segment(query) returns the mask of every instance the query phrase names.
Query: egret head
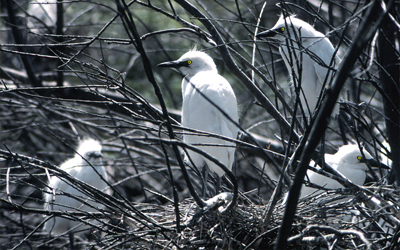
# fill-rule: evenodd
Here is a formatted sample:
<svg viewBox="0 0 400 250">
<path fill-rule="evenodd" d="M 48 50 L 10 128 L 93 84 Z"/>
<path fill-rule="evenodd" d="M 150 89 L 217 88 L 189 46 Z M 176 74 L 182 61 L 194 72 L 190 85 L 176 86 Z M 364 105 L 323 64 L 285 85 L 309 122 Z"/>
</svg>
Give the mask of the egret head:
<svg viewBox="0 0 400 250">
<path fill-rule="evenodd" d="M 175 68 L 184 75 L 189 77 L 193 76 L 197 73 L 203 71 L 217 71 L 216 66 L 212 58 L 205 53 L 200 51 L 189 51 L 179 58 L 178 60 L 161 63 L 156 66 L 161 67 L 168 67 Z"/>
<path fill-rule="evenodd" d="M 308 38 L 323 37 L 323 35 L 317 31 L 309 24 L 299 19 L 294 16 L 288 16 L 285 18 L 282 14 L 276 24 L 272 28 L 261 33 L 257 34 L 257 37 L 261 37 L 274 38 L 284 43 L 286 37 L 292 39 L 290 40 L 306 39 Z"/>
<path fill-rule="evenodd" d="M 363 153 L 362 155 L 360 151 L 358 145 L 347 145 L 340 147 L 339 151 L 335 154 L 335 157 L 337 157 L 339 166 L 347 166 L 345 167 L 363 170 L 367 171 L 368 169 L 366 162 L 370 163 L 372 167 L 378 167 L 376 163 L 377 163 L 369 153 L 364 149 L 363 148 Z"/>
<path fill-rule="evenodd" d="M 100 163 L 101 163 L 101 159 L 102 155 L 101 153 L 102 147 L 99 141 L 92 139 L 85 139 L 81 141 L 77 150 L 78 155 L 76 156 L 80 158 L 82 157 L 94 165 Z"/>
</svg>

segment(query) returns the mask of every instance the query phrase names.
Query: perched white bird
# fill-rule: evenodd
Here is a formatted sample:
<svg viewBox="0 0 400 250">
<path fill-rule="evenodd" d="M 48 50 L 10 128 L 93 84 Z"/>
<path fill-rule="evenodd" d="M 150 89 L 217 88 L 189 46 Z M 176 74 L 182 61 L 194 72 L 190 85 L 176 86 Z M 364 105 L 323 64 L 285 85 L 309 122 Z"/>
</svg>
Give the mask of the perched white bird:
<svg viewBox="0 0 400 250">
<path fill-rule="evenodd" d="M 217 134 L 236 139 L 238 131 L 238 127 L 226 117 L 210 101 L 226 113 L 234 122 L 238 123 L 237 101 L 233 90 L 230 84 L 225 78 L 218 74 L 217 68 L 212 58 L 203 52 L 197 51 L 189 51 L 176 61 L 162 63 L 157 66 L 162 67 L 171 67 L 175 68 L 184 75 L 182 83 L 182 94 L 183 98 L 182 113 L 182 125 L 189 128 Z M 183 136 L 185 143 L 193 144 L 200 149 L 216 158 L 231 171 L 234 160 L 235 143 L 208 136 L 190 133 Z M 188 151 L 189 156 L 196 167 L 201 167 L 207 164 L 208 168 L 220 177 L 224 175 L 224 171 L 214 163 L 199 154 L 189 150 Z M 197 144 L 218 144 L 226 146 L 202 146 Z M 188 154 L 184 159 L 189 163 Z M 204 96 L 199 93 L 200 91 Z"/>
<path fill-rule="evenodd" d="M 74 158 L 68 160 L 61 165 L 60 168 L 81 181 L 103 191 L 107 189 L 108 185 L 103 179 L 108 181 L 107 174 L 102 162 L 101 145 L 98 141 L 91 139 L 87 139 L 82 141 L 81 141 Z M 55 211 L 94 212 L 104 208 L 104 205 L 98 203 L 90 198 L 74 187 L 55 176 L 53 176 L 49 183 L 48 193 L 45 194 L 45 209 Z M 44 226 L 44 230 L 49 233 L 56 235 L 62 234 L 71 229 L 75 230 L 78 229 L 81 236 L 87 232 L 88 226 L 84 226 L 80 222 L 59 217 L 54 217 L 46 222 Z M 63 193 L 85 200 L 89 204 L 93 206 L 94 208 L 84 204 L 78 200 L 64 195 Z M 53 194 L 53 188 L 55 191 L 55 197 Z"/>
<path fill-rule="evenodd" d="M 366 177 L 366 171 L 368 170 L 368 166 L 366 164 L 367 160 L 371 165 L 371 166 L 376 167 L 377 163 L 369 153 L 364 149 L 363 150 L 364 157 L 360 151 L 358 145 L 345 145 L 340 147 L 337 153 L 333 155 L 329 154 L 325 154 L 325 162 L 329 164 L 334 169 L 342 174 L 348 179 L 352 182 L 357 185 L 363 185 L 365 181 Z M 335 189 L 344 188 L 340 183 L 328 177 L 319 174 L 308 169 L 305 179 L 312 183 L 327 189 Z M 301 192 L 301 198 L 306 196 L 317 191 L 317 189 L 303 185 Z"/>
<path fill-rule="evenodd" d="M 317 105 L 318 99 L 321 94 L 324 83 L 329 84 L 334 71 L 340 63 L 339 57 L 335 55 L 333 46 L 327 37 L 314 29 L 311 25 L 293 16 L 289 16 L 284 18 L 282 14 L 274 27 L 269 30 L 259 33 L 256 37 L 268 37 L 277 39 L 280 43 L 279 51 L 291 76 L 292 82 L 301 86 L 300 99 L 302 107 L 307 117 L 311 117 Z M 338 110 L 337 104 L 335 110 L 336 114 Z M 299 73 L 301 71 L 301 80 Z"/>
</svg>

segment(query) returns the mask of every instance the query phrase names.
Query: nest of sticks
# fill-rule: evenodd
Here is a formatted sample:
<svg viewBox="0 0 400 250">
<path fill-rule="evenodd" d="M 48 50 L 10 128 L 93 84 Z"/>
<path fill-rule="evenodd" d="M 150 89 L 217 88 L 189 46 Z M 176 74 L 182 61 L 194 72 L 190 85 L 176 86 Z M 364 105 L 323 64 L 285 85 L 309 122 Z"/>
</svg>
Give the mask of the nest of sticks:
<svg viewBox="0 0 400 250">
<path fill-rule="evenodd" d="M 90 192 L 94 199 L 100 200 L 108 209 L 94 213 L 62 212 L 53 215 L 67 218 L 91 225 L 91 229 L 86 238 L 67 234 L 59 236 L 51 236 L 40 230 L 48 214 L 43 208 L 43 201 L 36 186 L 28 181 L 31 175 L 41 176 L 42 164 L 51 170 L 52 167 L 43 162 L 14 154 L 15 159 L 26 166 L 19 174 L 16 168 L 4 174 L 3 194 L 8 194 L 5 198 L 1 198 L 1 210 L 0 243 L 2 248 L 25 249 L 71 249 L 71 240 L 75 249 L 113 249 L 118 248 L 135 249 L 273 249 L 285 209 L 285 204 L 279 203 L 272 208 L 272 216 L 266 221 L 268 206 L 251 204 L 245 194 L 240 194 L 237 207 L 223 213 L 219 212 L 218 207 L 205 211 L 199 208 L 192 198 L 185 199 L 176 206 L 170 202 L 163 204 L 123 201 L 115 194 L 109 197 L 100 190 Z M 399 229 L 399 193 L 392 187 L 376 187 L 370 186 L 365 188 L 367 195 L 363 192 L 355 193 L 347 189 L 341 189 L 314 194 L 299 201 L 295 218 L 288 241 L 291 249 L 392 249 L 398 245 Z M 177 221 L 177 210 L 179 210 L 179 228 Z M 2 167 L 2 174 L 8 169 Z M 6 153 L 2 151 L 2 156 L 5 157 Z M 88 188 L 84 184 L 81 188 Z"/>
<path fill-rule="evenodd" d="M 241 128 L 258 134 L 251 137 L 244 135 L 238 139 L 235 170 L 239 192 L 237 203 L 223 214 L 218 206 L 208 210 L 199 207 L 188 190 L 178 160 L 181 156 L 170 147 L 175 143 L 185 149 L 181 134 L 194 132 L 179 126 L 179 112 L 169 107 L 168 111 L 170 124 L 166 123 L 165 112 L 154 103 L 168 103 L 172 106 L 179 107 L 175 92 L 169 83 L 169 73 L 157 72 L 157 76 L 164 85 L 162 91 L 168 95 L 154 97 L 158 86 L 147 78 L 151 73 L 134 63 L 140 56 L 132 44 L 144 41 L 146 36 L 132 40 L 129 34 L 141 33 L 149 35 L 147 28 L 137 32 L 132 24 L 111 26 L 112 35 L 126 32 L 124 39 L 103 37 L 100 30 L 96 31 L 91 21 L 83 25 L 79 25 L 64 38 L 66 51 L 54 44 L 54 36 L 46 31 L 32 30 L 25 41 L 16 42 L 10 29 L 30 30 L 11 18 L 12 7 L 7 9 L 9 29 L 2 38 L 2 65 L 0 69 L 0 142 L 0 249 L 272 249 L 283 221 L 286 204 L 270 202 L 285 161 L 272 157 L 284 153 L 287 146 L 291 152 L 300 144 L 285 142 L 288 138 L 278 120 L 293 118 L 272 116 L 255 103 L 253 84 L 245 84 L 249 91 L 241 86 L 234 86 L 241 92 L 238 99 L 242 108 Z M 288 240 L 290 249 L 397 249 L 399 244 L 399 192 L 394 186 L 388 186 L 375 175 L 374 184 L 355 190 L 344 189 L 324 191 L 299 200 Z M 357 73 L 350 82 L 359 82 L 358 87 L 351 85 L 357 99 L 341 102 L 341 111 L 345 111 L 349 121 L 345 125 L 343 137 L 350 142 L 365 142 L 373 151 L 387 154 L 390 159 L 390 150 L 382 144 L 391 135 L 387 134 L 383 106 L 386 97 L 376 98 L 376 92 L 381 92 L 378 67 L 369 58 L 374 58 L 370 49 L 365 49 L 366 56 L 360 56 Z M 58 166 L 72 156 L 78 142 L 86 136 L 101 141 L 104 165 L 110 178 L 110 193 L 96 189 L 59 170 Z M 77 210 L 51 211 L 44 208 L 44 195 L 48 190 L 49 176 L 58 176 L 87 195 L 84 199 L 59 192 L 58 194 L 81 200 L 93 199 L 106 208 L 91 213 Z M 61 217 L 87 224 L 91 228 L 84 237 L 68 232 L 61 235 L 50 235 L 42 230 L 44 223 L 53 217 Z M 186 29 L 179 31 L 191 31 L 196 37 L 182 37 L 186 41 L 205 41 L 205 48 L 214 47 L 218 37 L 208 37 L 209 32 L 191 24 L 192 18 L 206 22 L 220 18 L 199 18 L 194 6 L 185 8 Z M 257 73 L 259 82 L 269 82 L 265 76 L 271 74 L 265 64 L 268 60 L 258 55 L 256 64 L 246 63 L 241 50 L 235 51 L 234 42 L 229 44 L 237 62 L 242 62 L 236 73 L 250 72 L 258 68 L 263 73 Z M 336 128 L 326 130 L 326 149 L 329 154 L 344 143 L 339 137 Z M 144 65 L 148 71 L 161 60 L 160 53 L 169 51 L 148 39 L 145 47 L 154 48 L 152 61 Z M 132 1 L 155 13 L 176 20 L 178 16 L 170 14 L 169 6 L 163 12 L 154 4 Z M 94 14 L 108 18 L 111 24 L 116 20 L 130 24 L 128 19 L 114 18 L 117 9 L 115 5 Z M 75 7 L 81 15 L 93 9 L 80 6 L 81 2 L 100 9 L 107 4 L 79 1 L 71 1 L 70 7 Z M 198 169 L 188 168 L 191 182 L 196 191 L 201 189 L 201 178 Z M 35 64 L 41 71 L 28 70 L 32 65 L 20 63 L 19 55 L 35 58 Z M 363 19 L 355 6 L 354 11 L 343 11 L 356 16 L 343 16 L 343 20 Z M 229 37 L 236 29 L 241 37 L 248 30 L 227 28 L 224 36 Z M 217 54 L 226 62 L 234 62 L 229 54 L 222 50 Z M 274 102 L 283 114 L 288 112 L 279 105 L 286 98 L 276 98 Z M 130 79 L 116 68 L 134 71 Z M 176 48 L 177 43 L 175 34 L 168 48 Z M 32 49 L 38 46 L 37 50 L 20 50 L 18 43 Z M 229 185 L 224 185 L 225 192 L 233 192 Z M 273 89 L 270 84 L 262 84 L 263 89 Z M 290 127 L 295 132 L 303 133 L 302 129 Z M 356 33 L 358 23 L 348 33 Z M 243 42 L 238 35 L 237 45 Z M 270 48 L 261 49 L 264 55 Z M 239 26 L 247 26 L 240 19 Z M 275 94 L 283 92 L 276 87 Z M 130 14 L 126 5 L 125 16 Z M 376 47 L 372 43 L 365 47 Z M 287 78 L 286 70 L 282 78 Z"/>
</svg>

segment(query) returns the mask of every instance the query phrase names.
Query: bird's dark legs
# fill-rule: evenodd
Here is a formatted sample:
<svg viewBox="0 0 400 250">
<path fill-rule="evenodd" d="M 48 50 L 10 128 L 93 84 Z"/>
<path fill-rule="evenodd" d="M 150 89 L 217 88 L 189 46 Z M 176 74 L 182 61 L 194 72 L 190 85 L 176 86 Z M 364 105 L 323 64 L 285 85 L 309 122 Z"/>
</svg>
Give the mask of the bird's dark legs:
<svg viewBox="0 0 400 250">
<path fill-rule="evenodd" d="M 206 197 L 207 189 L 207 185 L 208 171 L 208 167 L 206 166 L 204 166 L 202 170 L 202 178 L 203 176 L 202 183 L 202 197 Z"/>
<path fill-rule="evenodd" d="M 69 241 L 71 250 L 72 250 L 76 249 L 74 247 L 74 233 L 73 232 L 69 232 Z"/>
<path fill-rule="evenodd" d="M 325 156 L 324 158 L 325 152 L 325 133 L 323 133 L 321 137 L 321 147 L 320 149 L 322 161 L 322 169 L 324 169 L 325 165 Z"/>
<path fill-rule="evenodd" d="M 207 197 L 208 182 L 207 181 L 209 173 L 209 170 L 207 166 L 204 166 L 202 170 L 202 197 Z M 214 173 L 216 174 L 214 175 L 216 180 L 215 185 L 215 191 L 214 195 L 216 195 L 220 193 L 221 185 L 221 178 L 218 174 Z M 212 191 L 210 191 L 211 193 L 212 196 Z"/>
<path fill-rule="evenodd" d="M 218 195 L 220 193 L 221 185 L 221 177 L 217 174 L 215 174 L 216 178 L 216 184 L 215 195 Z"/>
</svg>

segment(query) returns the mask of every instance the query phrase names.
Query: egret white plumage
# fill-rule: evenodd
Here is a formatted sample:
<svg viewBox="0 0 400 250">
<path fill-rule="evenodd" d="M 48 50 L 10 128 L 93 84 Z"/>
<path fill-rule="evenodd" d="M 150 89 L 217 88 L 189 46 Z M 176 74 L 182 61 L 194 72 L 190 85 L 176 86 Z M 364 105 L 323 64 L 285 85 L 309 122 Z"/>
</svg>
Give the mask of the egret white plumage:
<svg viewBox="0 0 400 250">
<path fill-rule="evenodd" d="M 61 169 L 83 182 L 103 191 L 108 187 L 107 183 L 104 181 L 108 181 L 107 173 L 103 165 L 101 155 L 102 146 L 98 141 L 91 139 L 86 139 L 81 142 L 76 154 L 75 154 L 74 158 L 68 160 L 60 166 Z M 96 202 L 70 184 L 55 176 L 50 179 L 48 193 L 45 194 L 45 209 L 57 211 L 94 212 L 104 208 L 104 205 Z M 54 217 L 47 221 L 44 226 L 44 230 L 51 234 L 58 235 L 62 234 L 72 229 L 80 229 L 79 235 L 84 235 L 87 231 L 88 227 L 83 225 L 78 221 L 71 220 L 59 217 Z M 91 206 L 83 204 L 81 201 L 65 195 L 65 194 L 85 200 Z M 55 197 L 53 194 L 53 188 L 55 191 Z"/>
<path fill-rule="evenodd" d="M 301 87 L 300 98 L 301 104 L 306 116 L 311 117 L 318 103 L 318 100 L 321 94 L 324 83 L 329 84 L 334 70 L 340 63 L 339 57 L 335 55 L 334 47 L 327 37 L 314 29 L 311 25 L 293 16 L 289 16 L 285 18 L 282 14 L 276 24 L 269 30 L 259 33 L 256 37 L 268 37 L 277 39 L 280 43 L 279 51 L 291 76 L 291 79 L 294 84 Z M 337 106 L 335 111 L 337 112 Z"/>
<path fill-rule="evenodd" d="M 203 52 L 197 51 L 189 51 L 175 61 L 165 62 L 158 65 L 160 67 L 171 67 L 177 69 L 184 77 L 182 83 L 182 95 L 183 99 L 182 110 L 182 126 L 207 132 L 221 135 L 235 139 L 239 130 L 236 125 L 227 118 L 218 108 L 220 108 L 234 122 L 238 123 L 237 101 L 233 90 L 230 84 L 225 78 L 218 74 L 217 68 L 212 58 Z M 186 143 L 193 144 L 217 159 L 231 171 L 234 160 L 235 143 L 212 137 L 191 133 L 189 134 L 184 134 L 183 139 Z M 190 164 L 189 156 L 195 166 L 200 167 L 206 164 L 210 170 L 218 175 L 218 179 L 226 173 L 214 163 L 201 155 L 189 150 L 185 157 L 185 161 Z M 218 144 L 223 146 L 203 146 L 198 144 Z M 219 182 L 216 187 L 219 188 Z"/>
<path fill-rule="evenodd" d="M 345 145 L 340 147 L 337 153 L 333 155 L 331 154 L 325 154 L 325 162 L 329 164 L 334 169 L 342 174 L 353 183 L 357 185 L 363 185 L 365 181 L 366 177 L 366 172 L 368 169 L 366 162 L 368 161 L 372 167 L 377 167 L 377 163 L 369 153 L 363 148 L 363 155 L 360 151 L 358 145 Z M 344 187 L 338 182 L 330 178 L 319 174 L 308 169 L 305 179 L 312 183 L 327 189 L 338 189 Z M 317 191 L 317 189 L 303 185 L 301 192 L 301 198 L 306 196 Z"/>
</svg>

